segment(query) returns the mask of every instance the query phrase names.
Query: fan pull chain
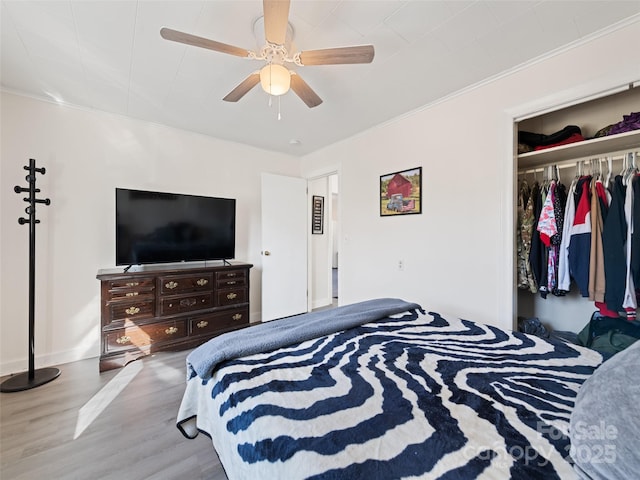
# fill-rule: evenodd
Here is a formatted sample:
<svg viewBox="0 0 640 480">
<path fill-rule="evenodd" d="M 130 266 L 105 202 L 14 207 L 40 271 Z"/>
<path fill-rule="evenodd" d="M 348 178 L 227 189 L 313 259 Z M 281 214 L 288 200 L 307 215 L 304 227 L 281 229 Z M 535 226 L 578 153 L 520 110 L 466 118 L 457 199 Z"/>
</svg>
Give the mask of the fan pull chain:
<svg viewBox="0 0 640 480">
<path fill-rule="evenodd" d="M 272 105 L 272 97 L 273 99 L 272 95 L 269 95 L 269 97 L 268 106 L 271 107 Z"/>
<path fill-rule="evenodd" d="M 278 96 L 278 120 L 281 120 L 281 100 L 280 102 L 281 96 Z"/>
</svg>

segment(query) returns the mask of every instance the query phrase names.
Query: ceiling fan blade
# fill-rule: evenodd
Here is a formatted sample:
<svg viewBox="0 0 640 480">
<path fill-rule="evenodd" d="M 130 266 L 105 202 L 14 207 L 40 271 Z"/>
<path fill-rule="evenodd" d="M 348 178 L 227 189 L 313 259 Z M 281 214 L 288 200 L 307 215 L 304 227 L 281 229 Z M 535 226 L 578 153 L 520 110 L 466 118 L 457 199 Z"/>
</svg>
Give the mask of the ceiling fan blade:
<svg viewBox="0 0 640 480">
<path fill-rule="evenodd" d="M 249 57 L 250 52 L 248 50 L 197 36 L 163 27 L 159 32 L 164 39 L 176 42 L 199 47 L 216 51 L 241 57 Z"/>
<path fill-rule="evenodd" d="M 304 51 L 299 54 L 302 65 L 321 65 L 344 64 L 350 64 L 371 63 L 374 57 L 374 49 L 373 45 L 363 45 L 361 46 L 343 47 L 327 49 Z"/>
<path fill-rule="evenodd" d="M 260 82 L 260 77 L 259 72 L 254 72 L 247 77 L 237 86 L 228 94 L 223 98 L 224 101 L 233 102 L 237 102 L 256 85 Z"/>
<path fill-rule="evenodd" d="M 265 29 L 265 35 L 267 42 L 279 45 L 284 45 L 286 40 L 290 2 L 289 0 L 263 0 L 264 21 Z"/>
<path fill-rule="evenodd" d="M 310 109 L 321 104 L 323 101 L 296 72 L 291 72 L 291 88 L 302 100 Z"/>
</svg>

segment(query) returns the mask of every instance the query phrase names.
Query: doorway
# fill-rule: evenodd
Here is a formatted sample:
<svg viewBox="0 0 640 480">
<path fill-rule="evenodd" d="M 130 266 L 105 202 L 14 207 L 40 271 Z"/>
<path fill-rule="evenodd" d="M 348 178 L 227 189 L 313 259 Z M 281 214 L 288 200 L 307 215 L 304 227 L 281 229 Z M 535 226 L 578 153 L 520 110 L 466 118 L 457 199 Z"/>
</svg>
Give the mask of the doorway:
<svg viewBox="0 0 640 480">
<path fill-rule="evenodd" d="M 320 234 L 317 229 L 312 229 L 309 244 L 309 309 L 314 310 L 330 308 L 337 306 L 339 302 L 339 254 L 338 250 L 339 228 L 339 176 L 334 172 L 308 179 L 308 188 L 310 205 L 314 198 L 321 197 L 324 206 L 322 223 L 323 227 Z"/>
<path fill-rule="evenodd" d="M 330 230 L 331 238 L 331 248 L 332 268 L 331 272 L 332 280 L 332 306 L 334 307 L 338 306 L 339 291 L 338 284 L 339 277 L 338 272 L 339 265 L 338 260 L 338 240 L 339 236 L 338 209 L 339 194 L 338 185 L 338 174 L 334 174 L 329 177 L 330 191 L 331 215 L 329 220 L 331 224 Z"/>
</svg>

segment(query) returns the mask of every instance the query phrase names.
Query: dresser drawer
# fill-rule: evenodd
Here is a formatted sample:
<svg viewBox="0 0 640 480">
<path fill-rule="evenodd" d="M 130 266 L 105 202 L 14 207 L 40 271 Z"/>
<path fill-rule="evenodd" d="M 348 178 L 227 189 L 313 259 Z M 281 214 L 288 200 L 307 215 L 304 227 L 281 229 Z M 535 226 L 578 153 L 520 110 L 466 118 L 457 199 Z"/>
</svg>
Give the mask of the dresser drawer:
<svg viewBox="0 0 640 480">
<path fill-rule="evenodd" d="M 122 289 L 117 290 L 111 290 L 108 297 L 110 300 L 133 299 L 138 300 L 140 297 L 144 298 L 145 296 L 149 298 L 153 298 L 153 289 L 145 290 L 138 290 Z M 134 298 L 138 296 L 139 298 Z"/>
<path fill-rule="evenodd" d="M 160 303 L 160 309 L 159 316 L 164 316 L 190 312 L 210 308 L 213 306 L 213 293 L 209 292 L 210 293 L 195 293 L 188 295 L 165 297 L 161 298 Z"/>
<path fill-rule="evenodd" d="M 220 271 L 216 272 L 216 280 L 220 285 L 220 282 L 227 280 L 235 280 L 246 279 L 246 271 L 241 269 L 231 270 Z"/>
<path fill-rule="evenodd" d="M 245 275 L 240 277 L 235 277 L 223 279 L 216 280 L 217 288 L 222 289 L 233 288 L 238 287 L 242 287 L 246 286 L 246 279 Z"/>
<path fill-rule="evenodd" d="M 155 282 L 153 277 L 139 277 L 141 278 L 130 279 L 117 279 L 106 282 L 107 300 L 111 300 L 135 297 L 142 295 L 153 295 L 155 287 Z"/>
<path fill-rule="evenodd" d="M 139 297 L 130 297 L 136 299 L 131 301 L 111 301 L 107 303 L 109 315 L 109 322 L 119 321 L 123 321 L 127 319 L 136 320 L 154 317 L 155 313 L 154 298 L 151 296 L 143 297 L 137 296 Z"/>
<path fill-rule="evenodd" d="M 155 344 L 177 340 L 186 336 L 185 321 L 170 321 L 158 323 L 138 326 L 134 325 L 125 328 L 109 331 L 104 334 L 104 345 L 105 353 L 114 352 L 128 349 L 146 347 Z"/>
<path fill-rule="evenodd" d="M 247 288 L 233 288 L 232 289 L 220 290 L 217 291 L 217 306 L 223 306 L 246 303 L 247 301 Z"/>
<path fill-rule="evenodd" d="M 240 308 L 221 313 L 196 318 L 188 320 L 189 326 L 189 335 L 193 336 L 202 335 L 209 335 L 218 332 L 248 325 L 249 321 L 249 313 L 248 308 Z"/>
<path fill-rule="evenodd" d="M 213 273 L 208 273 L 181 275 L 171 275 L 161 276 L 158 278 L 160 294 L 163 295 L 169 295 L 186 292 L 199 291 L 213 291 Z"/>
</svg>

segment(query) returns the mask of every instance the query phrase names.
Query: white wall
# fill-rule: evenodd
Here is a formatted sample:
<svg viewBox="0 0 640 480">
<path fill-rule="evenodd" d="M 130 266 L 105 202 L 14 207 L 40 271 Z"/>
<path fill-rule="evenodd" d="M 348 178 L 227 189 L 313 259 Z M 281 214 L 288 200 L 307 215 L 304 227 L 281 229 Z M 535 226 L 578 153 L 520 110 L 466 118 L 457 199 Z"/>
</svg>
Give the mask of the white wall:
<svg viewBox="0 0 640 480">
<path fill-rule="evenodd" d="M 340 171 L 341 236 L 340 241 L 340 304 L 382 296 L 398 297 L 419 302 L 428 309 L 512 328 L 515 292 L 513 280 L 514 230 L 514 188 L 513 121 L 516 117 L 578 98 L 640 78 L 640 49 L 623 47 L 636 44 L 640 34 L 640 22 L 636 21 L 619 29 L 463 93 L 305 157 L 302 171 L 314 171 L 338 164 Z M 378 208 L 379 175 L 419 166 L 423 167 L 423 214 L 380 218 Z M 404 270 L 398 270 L 398 260 L 404 261 Z"/>
<path fill-rule="evenodd" d="M 32 157 L 48 171 L 36 181 L 42 197 L 51 197 L 51 206 L 38 206 L 37 216 L 42 222 L 37 226 L 36 307 L 36 367 L 67 362 L 99 355 L 99 283 L 95 276 L 98 269 L 115 267 L 114 187 L 135 188 L 237 198 L 237 234 L 236 259 L 255 264 L 250 276 L 252 321 L 260 310 L 261 273 L 260 244 L 260 171 L 300 176 L 299 159 L 110 114 L 67 107 L 4 93 L 1 98 L 1 146 L 0 347 L 0 375 L 27 369 L 28 336 L 28 226 L 18 226 L 17 218 L 24 215 L 25 201 L 12 190 L 15 185 L 26 186 L 24 167 Z"/>
</svg>

